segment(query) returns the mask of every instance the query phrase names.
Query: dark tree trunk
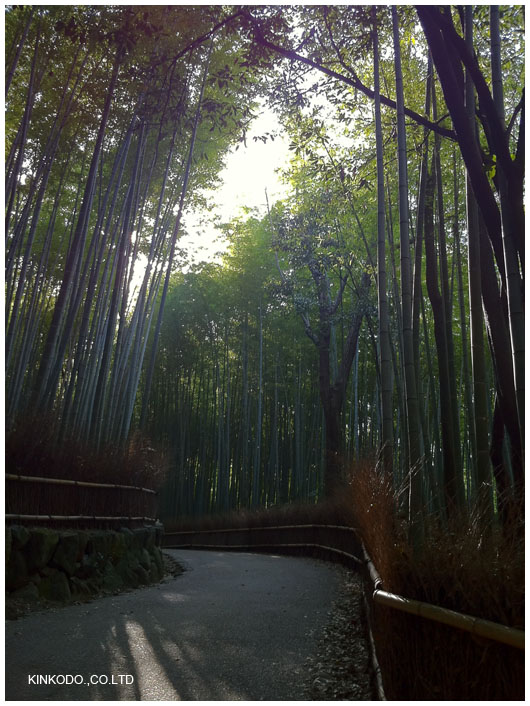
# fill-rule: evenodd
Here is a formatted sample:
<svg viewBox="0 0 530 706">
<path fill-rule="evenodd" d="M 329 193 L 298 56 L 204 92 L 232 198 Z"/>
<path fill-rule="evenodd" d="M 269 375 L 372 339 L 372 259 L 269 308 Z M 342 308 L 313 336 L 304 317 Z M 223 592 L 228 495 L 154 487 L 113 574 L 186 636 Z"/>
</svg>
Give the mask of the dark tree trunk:
<svg viewBox="0 0 530 706">
<path fill-rule="evenodd" d="M 344 483 L 342 437 L 342 429 L 340 417 L 344 403 L 349 376 L 358 345 L 358 340 L 364 314 L 362 298 L 368 287 L 370 280 L 368 275 L 364 275 L 360 297 L 361 301 L 352 317 L 347 338 L 343 349 L 342 357 L 336 378 L 332 383 L 330 353 L 331 330 L 330 317 L 332 312 L 328 304 L 327 293 L 324 288 L 324 276 L 316 268 L 311 267 L 312 274 L 319 290 L 320 322 L 320 331 L 318 337 L 308 334 L 317 345 L 319 353 L 319 391 L 325 419 L 325 463 L 324 492 L 326 497 L 330 497 L 339 491 Z M 335 306 L 339 305 L 337 300 Z"/>
<path fill-rule="evenodd" d="M 490 452 L 490 457 L 497 489 L 497 506 L 500 520 L 503 527 L 507 527 L 509 522 L 510 510 L 510 506 L 513 500 L 511 489 L 510 477 L 504 459 L 503 448 L 504 444 L 505 428 L 502 412 L 497 394 L 495 404 L 492 425 Z"/>
<path fill-rule="evenodd" d="M 438 364 L 440 399 L 440 406 L 444 469 L 444 492 L 447 512 L 450 516 L 460 504 L 460 500 L 457 485 L 457 466 L 455 442 L 453 427 L 451 402 L 449 390 L 449 373 L 447 347 L 444 303 L 438 285 L 438 271 L 435 251 L 433 213 L 434 186 L 431 174 L 427 181 L 427 187 L 425 203 L 425 225 L 424 229 L 426 260 L 426 277 L 427 289 L 432 308 L 434 320 L 434 327 Z"/>
</svg>

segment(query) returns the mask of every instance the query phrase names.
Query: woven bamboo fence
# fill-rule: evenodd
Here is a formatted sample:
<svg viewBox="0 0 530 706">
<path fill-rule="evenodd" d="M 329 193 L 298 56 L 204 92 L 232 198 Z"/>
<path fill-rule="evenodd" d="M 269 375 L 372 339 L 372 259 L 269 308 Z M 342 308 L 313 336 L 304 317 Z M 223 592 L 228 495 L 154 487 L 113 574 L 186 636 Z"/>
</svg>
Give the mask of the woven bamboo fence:
<svg viewBox="0 0 530 706">
<path fill-rule="evenodd" d="M 155 490 L 129 485 L 115 484 L 6 474 L 5 499 L 6 521 L 10 523 L 25 524 L 45 524 L 95 527 L 132 526 L 156 521 L 158 509 L 158 496 Z"/>
</svg>

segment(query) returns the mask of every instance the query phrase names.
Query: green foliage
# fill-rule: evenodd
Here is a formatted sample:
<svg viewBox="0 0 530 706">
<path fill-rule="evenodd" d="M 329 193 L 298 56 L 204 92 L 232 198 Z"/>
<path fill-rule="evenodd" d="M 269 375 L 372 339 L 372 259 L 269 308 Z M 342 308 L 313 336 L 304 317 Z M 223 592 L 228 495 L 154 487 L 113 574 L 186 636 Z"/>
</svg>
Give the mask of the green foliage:
<svg viewBox="0 0 530 706">
<path fill-rule="evenodd" d="M 241 507 L 257 496 L 263 505 L 321 494 L 324 427 L 320 402 L 318 352 L 313 345 L 325 328 L 329 332 L 332 373 L 339 369 L 353 316 L 361 309 L 365 320 L 340 419 L 346 461 L 380 445 L 379 368 L 375 295 L 363 291 L 364 275 L 376 280 L 377 201 L 373 104 L 372 24 L 375 15 L 379 40 L 386 205 L 388 293 L 391 320 L 396 483 L 408 475 L 401 301 L 394 59 L 389 8 L 356 6 L 73 6 L 6 6 L 6 73 L 11 82 L 6 100 L 6 239 L 7 383 L 10 423 L 33 403 L 39 365 L 70 263 L 75 267 L 55 340 L 57 382 L 48 381 L 50 407 L 61 421 L 59 435 L 74 431 L 89 438 L 101 410 L 113 439 L 124 444 L 132 419 L 175 448 L 175 471 L 169 482 L 167 513 Z M 400 38 L 407 113 L 408 167 L 411 250 L 420 246 L 420 161 L 430 131 L 442 130 L 440 157 L 449 285 L 447 313 L 452 326 L 460 406 L 461 445 L 468 457 L 464 472 L 468 503 L 477 490 L 470 459 L 472 403 L 464 399 L 464 371 L 470 352 L 463 312 L 469 307 L 465 173 L 441 82 L 435 80 L 437 124 L 424 114 L 429 47 L 415 8 L 399 7 Z M 179 203 L 191 210 L 205 203 L 204 188 L 216 185 L 228 150 L 243 141 L 263 96 L 275 110 L 290 143 L 290 160 L 284 169 L 285 194 L 266 217 L 250 212 L 220 227 L 229 246 L 220 263 L 190 266 L 172 245 Z M 432 310 L 426 300 L 424 250 L 417 251 L 424 311 L 418 319 L 417 381 L 422 395 L 423 455 L 427 464 L 424 504 L 429 509 L 440 506 L 438 429 L 440 381 L 434 379 L 436 358 Z M 501 7 L 503 81 L 509 153 L 515 160 L 521 127 L 524 41 L 522 7 Z M 498 189 L 501 160 L 494 150 L 483 98 L 476 116 L 481 152 L 480 165 L 492 191 Z M 488 91 L 492 80 L 488 8 L 475 7 L 475 54 Z M 152 395 L 142 398 L 149 373 L 144 362 L 157 345 L 156 320 L 166 271 L 172 278 L 163 313 Z M 111 99 L 87 214 L 81 212 L 107 95 Z M 199 114 L 187 193 L 183 194 L 184 172 L 198 108 Z M 489 400 L 500 390 L 494 355 L 488 362 Z M 446 17 L 462 36 L 461 9 L 455 7 Z M 210 60 L 203 101 L 197 106 L 206 59 Z M 133 276 L 145 264 L 144 280 L 133 295 Z M 435 255 L 440 260 L 440 216 L 436 216 Z M 101 409 L 94 409 L 95 387 L 101 392 Z M 512 438 L 500 455 L 514 454 Z M 265 142 L 275 137 L 270 131 L 256 138 Z M 504 274 L 497 260 L 494 278 Z"/>
</svg>

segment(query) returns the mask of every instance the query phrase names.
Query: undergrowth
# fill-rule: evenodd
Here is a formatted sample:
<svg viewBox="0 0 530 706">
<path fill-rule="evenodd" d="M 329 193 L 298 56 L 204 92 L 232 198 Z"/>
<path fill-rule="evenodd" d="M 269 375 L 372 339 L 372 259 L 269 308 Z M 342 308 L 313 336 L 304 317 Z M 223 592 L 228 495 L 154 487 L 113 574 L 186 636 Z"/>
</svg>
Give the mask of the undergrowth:
<svg viewBox="0 0 530 706">
<path fill-rule="evenodd" d="M 6 434 L 5 450 L 6 472 L 18 475 L 133 485 L 156 489 L 160 488 L 167 476 L 169 465 L 167 453 L 151 447 L 150 441 L 137 433 L 122 447 L 112 444 L 108 444 L 96 451 L 88 444 L 73 438 L 67 438 L 57 442 L 56 422 L 52 416 L 33 417 L 29 416 L 19 420 Z"/>
<path fill-rule="evenodd" d="M 374 471 L 373 466 L 360 464 L 353 473 L 349 489 L 355 523 L 387 590 L 455 610 L 523 629 L 524 625 L 524 550 L 523 533 L 513 527 L 508 531 L 486 525 L 475 510 L 444 521 L 436 517 L 427 518 L 424 523 L 424 535 L 421 547 L 414 551 L 407 537 L 407 526 L 397 510 L 397 497 L 390 480 Z"/>
<path fill-rule="evenodd" d="M 186 516 L 164 520 L 164 525 L 166 532 L 178 531 L 260 527 L 284 525 L 317 524 L 332 524 L 353 526 L 353 515 L 351 509 L 336 500 L 324 500 L 315 504 L 299 503 L 255 509 L 242 509 L 224 513 L 219 513 L 200 516 Z"/>
<path fill-rule="evenodd" d="M 354 469 L 349 489 L 355 523 L 387 591 L 511 627 L 524 630 L 524 550 L 523 513 L 508 527 L 492 526 L 483 520 L 477 508 L 444 521 L 435 516 L 425 519 L 423 542 L 419 549 L 414 550 L 408 540 L 406 523 L 398 511 L 397 495 L 389 479 L 374 470 L 374 465 L 361 464 Z M 371 603 L 372 625 L 388 699 L 499 700 L 519 700 L 524 698 L 524 652 L 497 642 L 478 638 L 468 633 Z"/>
</svg>

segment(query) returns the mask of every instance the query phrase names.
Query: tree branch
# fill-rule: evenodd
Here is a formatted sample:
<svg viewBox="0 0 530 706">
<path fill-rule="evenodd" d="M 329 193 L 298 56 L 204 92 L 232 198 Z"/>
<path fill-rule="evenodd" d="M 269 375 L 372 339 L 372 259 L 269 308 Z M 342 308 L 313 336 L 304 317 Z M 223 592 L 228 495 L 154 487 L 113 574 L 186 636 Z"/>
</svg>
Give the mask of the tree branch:
<svg viewBox="0 0 530 706">
<path fill-rule="evenodd" d="M 333 392 L 337 402 L 342 403 L 347 381 L 353 362 L 358 345 L 358 339 L 363 319 L 366 313 L 366 308 L 362 302 L 360 302 L 352 317 L 336 380 L 333 386 Z M 366 297 L 370 287 L 370 278 L 368 274 L 364 272 L 358 296 L 361 300 Z"/>
<path fill-rule="evenodd" d="M 280 46 L 268 40 L 264 35 L 255 18 L 247 11 L 241 11 L 241 13 L 252 25 L 254 32 L 254 37 L 259 44 L 275 52 L 288 59 L 302 63 L 313 68 L 330 77 L 340 81 L 358 90 L 371 99 L 374 99 L 374 91 L 366 86 L 357 78 L 346 76 L 301 55 L 294 51 Z M 405 108 L 405 113 L 417 123 L 426 127 L 439 134 L 452 140 L 456 140 L 456 134 L 454 130 L 444 128 L 412 110 Z M 393 109 L 397 107 L 395 101 L 381 94 L 380 99 L 382 103 Z"/>
<path fill-rule="evenodd" d="M 310 324 L 309 318 L 306 312 L 300 312 L 301 317 L 304 325 L 306 335 L 310 338 L 314 344 L 318 347 L 320 342 L 319 338 L 313 331 Z"/>
<path fill-rule="evenodd" d="M 197 37 L 172 58 L 172 64 L 174 64 L 181 58 L 188 53 L 192 51 L 212 37 L 218 30 L 244 14 L 241 10 L 239 10 L 220 21 L 209 31 L 201 36 Z"/>
<path fill-rule="evenodd" d="M 423 6 L 422 13 L 430 16 L 432 22 L 439 27 L 447 41 L 456 52 L 460 60 L 469 71 L 478 95 L 480 109 L 487 121 L 490 129 L 486 132 L 490 135 L 493 150 L 507 177 L 511 182 L 513 164 L 505 137 L 505 132 L 488 86 L 476 59 L 467 46 L 465 41 L 457 32 L 450 18 L 445 15 L 436 8 Z"/>
<path fill-rule="evenodd" d="M 336 297 L 335 301 L 331 307 L 330 314 L 333 315 L 336 313 L 340 305 L 345 287 L 347 282 L 347 277 L 342 277 L 342 274 L 340 277 L 340 287 Z"/>
</svg>

